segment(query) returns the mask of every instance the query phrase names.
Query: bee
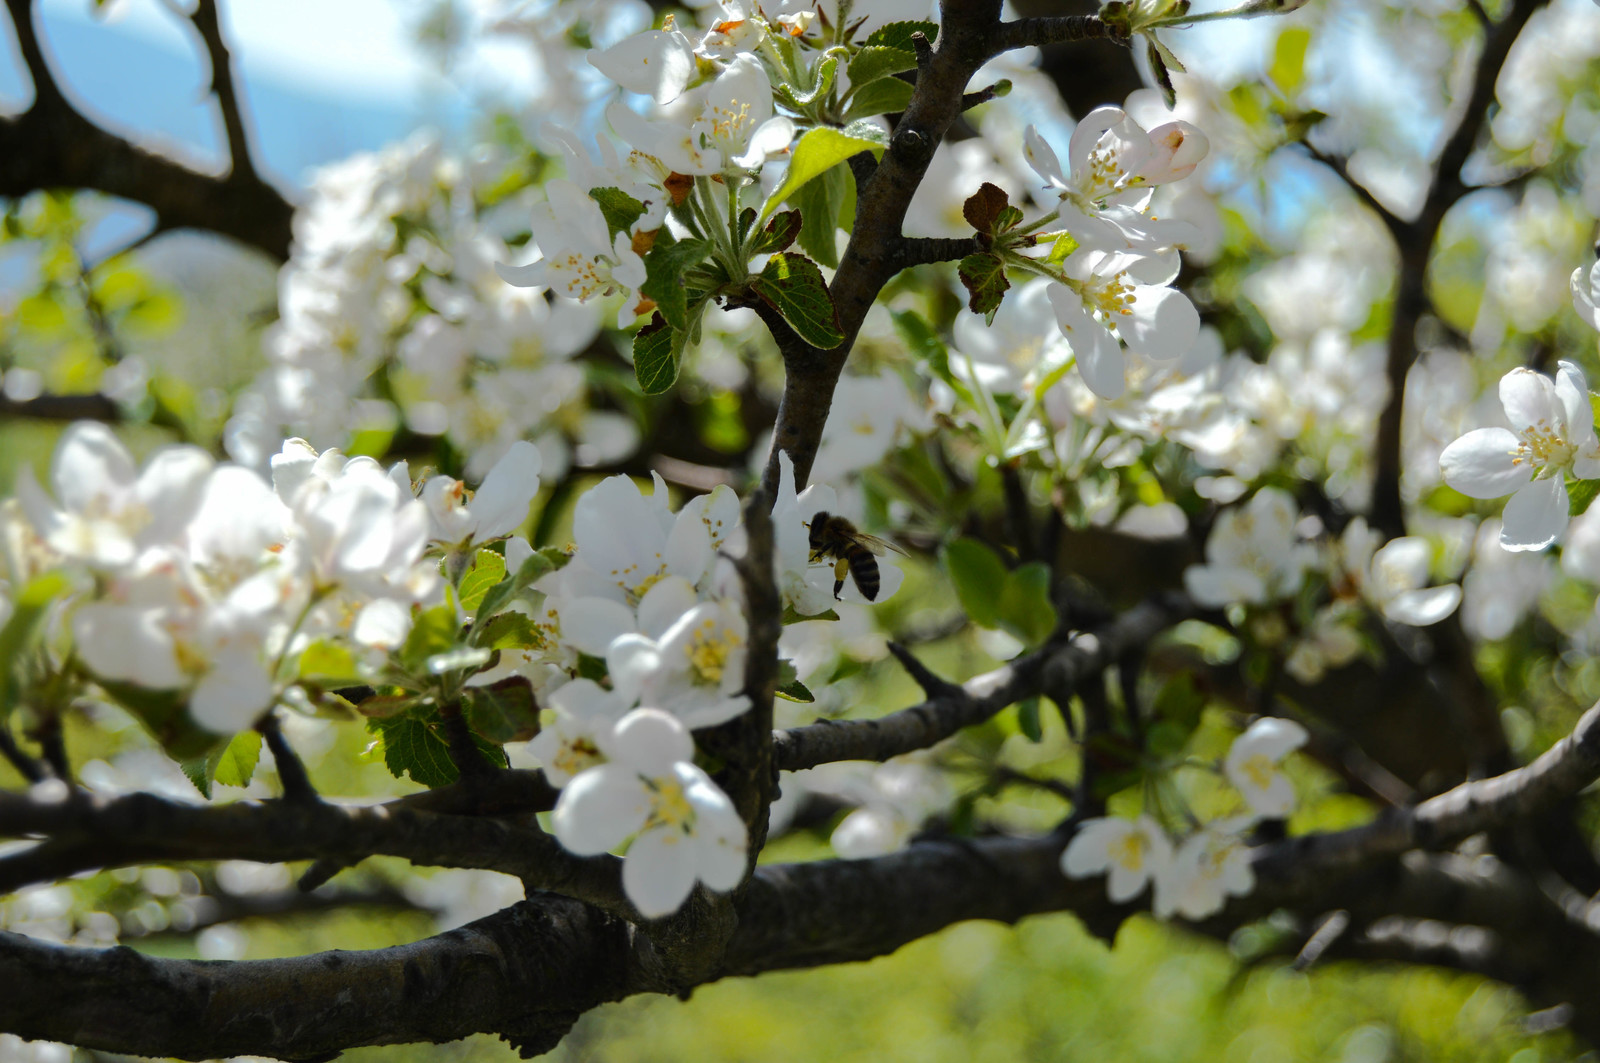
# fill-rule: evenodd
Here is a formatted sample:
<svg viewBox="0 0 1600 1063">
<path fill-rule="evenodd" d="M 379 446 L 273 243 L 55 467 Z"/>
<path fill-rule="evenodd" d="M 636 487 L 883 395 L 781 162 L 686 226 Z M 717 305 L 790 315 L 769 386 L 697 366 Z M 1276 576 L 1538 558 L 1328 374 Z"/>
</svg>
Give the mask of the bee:
<svg viewBox="0 0 1600 1063">
<path fill-rule="evenodd" d="M 885 549 L 904 554 L 903 550 L 886 540 L 861 532 L 846 518 L 820 511 L 813 516 L 809 526 L 810 562 L 816 563 L 834 559 L 834 598 L 839 599 L 847 570 L 853 578 L 858 588 L 868 601 L 875 600 L 880 588 L 880 574 L 875 555 L 882 555 Z"/>
</svg>

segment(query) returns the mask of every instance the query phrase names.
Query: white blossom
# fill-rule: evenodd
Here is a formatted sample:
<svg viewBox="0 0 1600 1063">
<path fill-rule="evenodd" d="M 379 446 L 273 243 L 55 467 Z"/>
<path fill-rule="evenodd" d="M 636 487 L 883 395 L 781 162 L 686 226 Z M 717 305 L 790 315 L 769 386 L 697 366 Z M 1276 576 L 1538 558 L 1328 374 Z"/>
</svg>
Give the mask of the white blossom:
<svg viewBox="0 0 1600 1063">
<path fill-rule="evenodd" d="M 1304 745 L 1310 737 L 1303 727 L 1293 721 L 1276 717 L 1266 717 L 1256 721 L 1232 743 L 1224 762 L 1224 773 L 1231 784 L 1238 790 L 1255 813 L 1268 818 L 1286 818 L 1295 806 L 1295 792 L 1291 781 L 1277 767 L 1288 754 Z"/>
<path fill-rule="evenodd" d="M 1084 821 L 1062 854 L 1060 863 L 1064 873 L 1073 879 L 1106 873 L 1109 899 L 1114 903 L 1124 903 L 1139 895 L 1148 883 L 1158 879 L 1170 863 L 1173 855 L 1171 842 L 1159 824 L 1148 814 L 1133 820 L 1114 817 L 1095 818 Z"/>
</svg>

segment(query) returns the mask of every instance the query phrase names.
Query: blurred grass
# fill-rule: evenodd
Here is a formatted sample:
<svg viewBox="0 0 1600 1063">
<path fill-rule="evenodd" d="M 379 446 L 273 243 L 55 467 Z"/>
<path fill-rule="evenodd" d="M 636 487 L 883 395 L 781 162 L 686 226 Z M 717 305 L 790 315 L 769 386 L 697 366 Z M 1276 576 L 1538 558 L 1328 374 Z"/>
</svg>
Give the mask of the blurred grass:
<svg viewBox="0 0 1600 1063">
<path fill-rule="evenodd" d="M 1480 1061 L 1539 1063 L 1578 1059 L 1579 1049 L 1565 1033 L 1530 1035 L 1522 1024 L 1527 1009 L 1515 994 L 1471 976 L 1415 969 L 1390 970 L 1333 965 L 1301 975 L 1276 966 L 1242 972 L 1224 947 L 1175 932 L 1140 916 L 1126 924 L 1113 951 L 1091 938 L 1070 915 L 1033 918 L 1014 929 L 987 923 L 962 924 L 869 963 L 730 980 L 699 989 L 688 1003 L 662 997 L 636 998 L 588 1014 L 548 1059 L 552 1063 L 598 1063 L 822 1061 L 829 1063 L 1102 1060 L 1159 1063 L 1234 1061 L 1253 1063 L 1376 1063 Z M 352 1063 L 509 1060 L 516 1056 L 507 1045 L 483 1035 L 454 1045 L 363 1049 L 343 1056 Z"/>
</svg>

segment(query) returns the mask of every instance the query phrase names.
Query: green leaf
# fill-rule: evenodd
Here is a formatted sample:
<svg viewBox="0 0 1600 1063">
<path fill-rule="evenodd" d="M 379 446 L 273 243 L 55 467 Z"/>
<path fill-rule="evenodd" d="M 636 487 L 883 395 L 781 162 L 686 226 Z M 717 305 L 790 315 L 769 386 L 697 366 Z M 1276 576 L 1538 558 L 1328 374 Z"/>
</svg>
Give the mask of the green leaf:
<svg viewBox="0 0 1600 1063">
<path fill-rule="evenodd" d="M 465 711 L 472 730 L 497 744 L 530 739 L 539 732 L 539 712 L 529 680 L 519 676 L 513 676 L 488 686 L 468 688 L 465 692 Z"/>
<path fill-rule="evenodd" d="M 1008 574 L 1001 558 L 985 545 L 973 539 L 961 538 L 946 544 L 942 552 L 943 560 L 962 607 L 972 621 L 983 627 L 998 627 L 998 599 Z"/>
<path fill-rule="evenodd" d="M 396 779 L 408 773 L 415 782 L 433 788 L 453 783 L 458 777 L 458 770 L 450 758 L 447 743 L 428 723 L 411 716 L 399 716 L 386 719 L 371 719 L 367 727 L 380 738 L 385 765 Z"/>
<path fill-rule="evenodd" d="M 1046 260 L 1051 265 L 1061 265 L 1072 252 L 1078 248 L 1078 242 L 1071 234 L 1064 232 L 1056 239 Z"/>
<path fill-rule="evenodd" d="M 772 254 L 760 276 L 751 279 L 751 286 L 756 295 L 777 310 L 803 340 L 814 347 L 828 350 L 838 346 L 845 340 L 836 309 L 818 266 L 806 257 L 787 253 Z"/>
<path fill-rule="evenodd" d="M 12 601 L 12 613 L 0 630 L 0 721 L 5 720 L 17 702 L 21 684 L 20 666 L 23 657 L 33 649 L 42 633 L 50 604 L 71 587 L 68 578 L 60 572 L 46 572 L 25 584 Z"/>
<path fill-rule="evenodd" d="M 1017 709 L 1017 719 L 1019 730 L 1031 741 L 1035 743 L 1042 741 L 1043 735 L 1040 707 L 1041 703 L 1039 696 L 1032 696 L 1019 703 Z"/>
<path fill-rule="evenodd" d="M 495 616 L 484 625 L 481 636 L 478 640 L 484 648 L 493 650 L 514 649 L 534 649 L 546 647 L 548 638 L 531 617 L 522 612 L 510 611 Z"/>
<path fill-rule="evenodd" d="M 916 54 L 909 47 L 903 48 L 868 45 L 852 56 L 847 66 L 846 71 L 853 88 L 864 86 L 872 82 L 901 72 L 916 69 Z"/>
<path fill-rule="evenodd" d="M 204 756 L 183 761 L 180 765 L 182 771 L 205 799 L 210 800 L 212 795 L 212 782 L 209 761 Z"/>
<path fill-rule="evenodd" d="M 570 556 L 556 547 L 543 547 L 521 563 L 517 573 L 491 588 L 484 596 L 474 617 L 474 623 L 467 641 L 473 645 L 478 644 L 488 623 L 508 604 L 546 573 L 562 568 L 570 560 Z"/>
<path fill-rule="evenodd" d="M 973 312 L 985 315 L 987 322 L 991 324 L 994 316 L 1001 304 L 1004 293 L 1010 286 L 1005 274 L 1004 262 L 998 255 L 990 253 L 977 253 L 964 257 L 958 265 L 958 277 L 969 293 L 969 307 Z"/>
<path fill-rule="evenodd" d="M 632 226 L 645 212 L 645 206 L 639 201 L 618 188 L 612 187 L 598 187 L 589 190 L 588 195 L 599 204 L 613 241 L 619 233 L 629 232 Z"/>
<path fill-rule="evenodd" d="M 814 71 L 814 79 L 810 88 L 802 93 L 788 86 L 779 86 L 775 91 L 788 98 L 784 102 L 793 110 L 801 110 L 824 96 L 831 90 L 836 79 L 839 59 L 835 56 L 829 55 L 822 59 L 817 65 Z M 793 104 L 789 105 L 787 100 L 793 100 Z"/>
<path fill-rule="evenodd" d="M 707 257 L 707 243 L 699 240 L 682 240 L 670 243 L 658 240 L 644 258 L 647 276 L 640 288 L 641 293 L 654 301 L 667 324 L 674 329 L 683 332 L 688 332 L 690 307 L 684 278 L 687 271 Z"/>
<path fill-rule="evenodd" d="M 789 210 L 774 215 L 768 224 L 750 245 L 751 255 L 782 252 L 792 245 L 799 236 L 803 226 L 803 216 L 798 210 Z"/>
<path fill-rule="evenodd" d="M 110 698 L 137 718 L 157 742 L 179 763 L 209 754 L 220 740 L 218 736 L 202 729 L 192 721 L 187 712 L 187 697 L 185 691 L 174 689 L 156 690 L 125 682 L 96 678 L 96 683 Z"/>
<path fill-rule="evenodd" d="M 248 786 L 259 761 L 262 744 L 262 735 L 253 729 L 240 732 L 222 749 L 214 755 L 213 775 L 216 782 L 223 785 L 241 787 Z"/>
<path fill-rule="evenodd" d="M 853 220 L 854 179 L 846 165 L 841 164 L 829 170 L 820 178 L 805 184 L 788 201 L 799 210 L 802 220 L 799 241 L 800 247 L 817 262 L 830 268 L 838 267 L 836 230 L 850 225 L 843 216 L 848 213 Z"/>
<path fill-rule="evenodd" d="M 931 45 L 937 40 L 939 29 L 938 23 L 930 21 L 909 20 L 889 23 L 872 32 L 864 42 L 867 47 L 885 47 L 914 52 L 914 46 L 910 40 L 916 32 L 922 32 Z"/>
<path fill-rule="evenodd" d="M 472 567 L 463 577 L 458 589 L 460 605 L 465 612 L 475 615 L 488 591 L 502 581 L 506 574 L 506 565 L 503 557 L 494 551 L 481 549 L 476 552 Z"/>
<path fill-rule="evenodd" d="M 815 701 L 814 695 L 798 680 L 797 673 L 792 662 L 788 660 L 779 660 L 778 665 L 777 685 L 775 691 L 776 696 L 789 701 L 804 703 L 811 703 Z"/>
<path fill-rule="evenodd" d="M 1055 629 L 1057 617 L 1051 598 L 1051 577 L 1049 567 L 1041 562 L 1029 562 L 1007 573 L 999 598 L 996 611 L 999 626 L 1031 648 L 1037 647 L 1045 641 Z"/>
<path fill-rule="evenodd" d="M 914 92 L 914 86 L 897 78 L 883 78 L 867 84 L 850 96 L 845 116 L 848 121 L 856 121 L 877 115 L 905 111 Z"/>
<path fill-rule="evenodd" d="M 1267 70 L 1267 76 L 1285 96 L 1293 96 L 1304 81 L 1306 56 L 1311 37 L 1309 29 L 1302 27 L 1292 27 L 1284 30 L 1278 35 L 1273 52 L 1273 59 Z"/>
<path fill-rule="evenodd" d="M 1600 480 L 1577 480 L 1568 485 L 1569 501 L 1569 514 L 1574 517 L 1584 513 L 1600 492 Z"/>
<path fill-rule="evenodd" d="M 447 606 L 437 606 L 420 613 L 414 620 L 412 628 L 400 653 L 401 663 L 414 672 L 420 673 L 425 670 L 428 659 L 456 648 L 459 628 L 454 611 Z"/>
<path fill-rule="evenodd" d="M 783 201 L 808 182 L 862 151 L 880 153 L 886 145 L 886 135 L 879 130 L 868 131 L 866 124 L 859 124 L 842 130 L 830 127 L 817 127 L 806 132 L 795 145 L 784 181 L 768 199 L 760 216 L 763 221 L 772 214 Z"/>
<path fill-rule="evenodd" d="M 633 347 L 634 367 L 636 378 L 643 392 L 648 395 L 663 393 L 674 384 L 678 371 L 678 362 L 686 340 L 685 333 L 671 328 L 658 314 L 634 336 Z"/>
</svg>

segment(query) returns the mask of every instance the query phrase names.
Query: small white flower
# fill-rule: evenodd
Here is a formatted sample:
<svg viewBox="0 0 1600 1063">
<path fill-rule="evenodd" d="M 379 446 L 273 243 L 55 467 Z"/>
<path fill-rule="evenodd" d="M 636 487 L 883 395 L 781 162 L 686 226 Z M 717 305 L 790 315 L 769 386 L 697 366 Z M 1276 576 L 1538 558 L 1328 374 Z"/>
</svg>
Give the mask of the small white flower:
<svg viewBox="0 0 1600 1063">
<path fill-rule="evenodd" d="M 647 31 L 631 36 L 604 50 L 590 50 L 587 57 L 589 63 L 613 81 L 630 91 L 652 96 L 659 105 L 679 97 L 696 70 L 694 47 L 686 35 L 670 20 L 664 29 Z"/>
<path fill-rule="evenodd" d="M 1448 445 L 1439 457 L 1444 479 L 1450 486 L 1474 498 L 1490 499 L 1513 493 L 1502 515 L 1501 544 L 1506 550 L 1539 550 L 1559 539 L 1569 523 L 1569 502 L 1564 476 L 1569 472 L 1579 479 L 1600 479 L 1600 443 L 1596 437 L 1586 380 L 1575 363 L 1561 361 L 1556 381 L 1526 368 L 1515 368 L 1500 380 L 1500 397 L 1512 429 L 1490 427 L 1473 430 Z"/>
<path fill-rule="evenodd" d="M 1172 859 L 1173 851 L 1170 840 L 1157 822 L 1148 815 L 1142 815 L 1135 820 L 1111 817 L 1089 819 L 1082 824 L 1061 856 L 1061 868 L 1071 878 L 1084 878 L 1103 873 L 1107 874 L 1108 896 L 1113 903 L 1124 903 L 1136 897 L 1147 884 L 1163 873 Z"/>
<path fill-rule="evenodd" d="M 1106 400 L 1118 398 L 1126 388 L 1124 359 L 1118 337 L 1137 355 L 1159 361 L 1176 360 L 1189 350 L 1199 336 L 1199 314 L 1184 294 L 1167 286 L 1177 273 L 1176 257 L 1152 257 L 1129 252 L 1079 248 L 1062 266 L 1071 284 L 1050 284 L 1047 293 L 1060 329 L 1074 351 L 1080 373 L 1092 391 Z"/>
<path fill-rule="evenodd" d="M 551 784 L 561 788 L 584 770 L 606 763 L 604 748 L 617 724 L 631 706 L 631 701 L 600 687 L 591 680 L 580 678 L 567 683 L 548 696 L 547 701 L 556 713 L 555 720 L 529 742 L 528 750 L 539 762 Z"/>
<path fill-rule="evenodd" d="M 1217 607 L 1238 603 L 1265 604 L 1296 590 L 1306 567 L 1314 560 L 1310 545 L 1298 542 L 1295 531 L 1298 510 L 1291 496 L 1277 488 L 1263 488 L 1244 506 L 1228 510 L 1219 516 L 1206 544 L 1206 565 L 1190 566 L 1184 573 L 1185 586 L 1191 596 L 1202 605 Z"/>
<path fill-rule="evenodd" d="M 1349 576 L 1357 585 L 1363 597 L 1392 620 L 1415 626 L 1428 626 L 1449 616 L 1461 602 L 1461 590 L 1455 583 L 1437 587 L 1427 587 L 1432 549 L 1425 539 L 1415 536 L 1399 537 L 1374 550 L 1380 538 L 1359 515 L 1351 521 L 1340 540 L 1340 555 Z"/>
<path fill-rule="evenodd" d="M 107 569 L 128 565 L 147 547 L 175 541 L 196 511 L 214 462 L 201 448 L 190 446 L 169 447 L 152 456 L 141 473 L 127 450 L 106 425 L 78 421 L 63 434 L 52 461 L 51 481 L 61 505 L 53 504 L 23 465 L 17 486 L 18 498 L 41 537 L 55 550 L 69 558 Z"/>
<path fill-rule="evenodd" d="M 1175 913 L 1191 920 L 1203 919 L 1221 910 L 1229 896 L 1246 896 L 1254 890 L 1256 881 L 1250 862 L 1249 850 L 1240 834 L 1249 822 L 1248 818 L 1238 818 L 1209 825 L 1180 843 L 1165 873 L 1157 879 L 1152 909 L 1157 918 L 1168 918 Z"/>
<path fill-rule="evenodd" d="M 681 721 L 659 710 L 642 708 L 623 716 L 606 742 L 608 762 L 581 772 L 563 789 L 552 818 L 555 835 L 567 849 L 582 856 L 603 853 L 628 843 L 623 866 L 623 887 L 630 901 L 647 917 L 656 918 L 675 912 L 689 896 L 697 880 L 716 891 L 732 890 L 744 877 L 747 843 L 745 828 L 730 800 L 693 761 L 694 743 Z"/>
<path fill-rule="evenodd" d="M 620 690 L 638 691 L 643 702 L 673 714 L 692 729 L 714 726 L 734 718 L 750 708 L 750 698 L 742 692 L 748 639 L 747 624 L 737 601 L 725 599 L 699 603 L 681 616 L 657 641 L 638 635 L 625 635 L 613 642 L 606 657 L 617 665 L 612 677 Z"/>
<path fill-rule="evenodd" d="M 1277 819 L 1288 817 L 1295 805 L 1296 797 L 1292 783 L 1277 766 L 1290 753 L 1305 744 L 1310 737 L 1302 726 L 1287 719 L 1268 717 L 1258 720 L 1234 741 L 1224 762 L 1224 774 L 1259 816 Z"/>
<path fill-rule="evenodd" d="M 424 485 L 421 497 L 428 510 L 432 525 L 432 537 L 438 541 L 470 548 L 509 534 L 517 529 L 527 517 L 529 507 L 539 488 L 542 461 L 537 447 L 527 441 L 517 441 L 491 469 L 479 489 L 470 499 L 464 483 L 447 476 L 432 476 Z"/>
</svg>

